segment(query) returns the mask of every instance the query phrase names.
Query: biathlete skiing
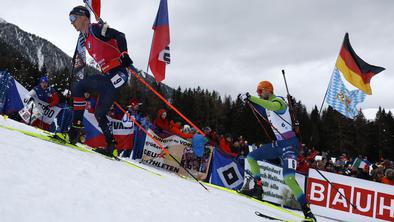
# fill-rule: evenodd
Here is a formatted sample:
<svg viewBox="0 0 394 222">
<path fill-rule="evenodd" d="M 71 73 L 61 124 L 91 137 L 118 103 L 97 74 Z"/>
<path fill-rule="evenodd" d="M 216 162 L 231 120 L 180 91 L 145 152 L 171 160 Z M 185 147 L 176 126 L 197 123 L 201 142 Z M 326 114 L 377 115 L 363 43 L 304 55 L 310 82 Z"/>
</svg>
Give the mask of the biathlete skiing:
<svg viewBox="0 0 394 222">
<path fill-rule="evenodd" d="M 79 138 L 80 132 L 83 127 L 82 123 L 83 115 L 86 103 L 84 96 L 84 92 L 94 92 L 99 94 L 99 98 L 94 113 L 100 127 L 105 138 L 107 145 L 104 149 L 95 150 L 108 156 L 117 156 L 117 152 L 115 148 L 116 144 L 115 140 L 109 128 L 109 121 L 106 115 L 110 109 L 111 105 L 119 98 L 121 88 L 125 86 L 128 80 L 128 73 L 126 67 L 130 67 L 133 63 L 128 54 L 126 38 L 124 34 L 103 24 L 95 23 L 90 23 L 90 12 L 85 6 L 78 6 L 73 8 L 69 14 L 69 18 L 71 23 L 77 31 L 82 33 L 86 39 L 85 46 L 88 52 L 100 67 L 102 74 L 97 74 L 89 76 L 73 84 L 71 88 L 73 101 L 74 115 L 73 122 L 69 134 L 69 142 L 73 144 L 77 143 Z"/>
<path fill-rule="evenodd" d="M 295 179 L 295 173 L 297 165 L 297 157 L 300 145 L 298 138 L 292 128 L 292 122 L 288 105 L 286 103 L 283 98 L 274 95 L 273 85 L 268 81 L 262 81 L 257 85 L 257 90 L 258 97 L 249 95 L 249 93 L 241 95 L 246 102 L 250 102 L 265 109 L 267 117 L 272 129 L 275 133 L 276 139 L 273 143 L 265 144 L 248 154 L 247 159 L 251 169 L 255 184 L 252 189 L 241 191 L 243 193 L 261 200 L 263 192 L 262 183 L 260 172 L 260 168 L 257 161 L 268 160 L 280 158 L 282 163 L 284 181 L 291 190 L 297 200 L 301 205 L 306 221 L 316 222 L 316 219 L 311 211 L 309 203 L 307 201 L 304 193 Z"/>
</svg>

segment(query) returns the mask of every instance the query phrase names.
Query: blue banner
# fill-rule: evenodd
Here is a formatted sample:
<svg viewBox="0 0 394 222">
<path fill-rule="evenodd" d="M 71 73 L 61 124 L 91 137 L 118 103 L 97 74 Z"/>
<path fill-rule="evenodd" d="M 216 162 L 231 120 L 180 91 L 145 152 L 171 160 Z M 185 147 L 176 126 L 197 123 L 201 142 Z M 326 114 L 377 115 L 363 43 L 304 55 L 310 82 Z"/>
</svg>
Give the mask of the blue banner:
<svg viewBox="0 0 394 222">
<path fill-rule="evenodd" d="M 220 186 L 235 190 L 241 189 L 243 185 L 244 179 L 244 159 L 233 158 L 220 152 L 219 149 L 215 148 L 214 151 L 212 170 L 211 183 Z"/>
<path fill-rule="evenodd" d="M 3 72 L 1 76 L 4 81 L 3 77 L 4 78 L 6 78 L 7 86 L 5 93 L 4 91 L 5 98 L 2 111 L 1 109 L 0 111 L 3 113 L 8 114 L 21 110 L 24 106 L 23 100 L 24 96 L 29 92 L 7 72 Z"/>
</svg>

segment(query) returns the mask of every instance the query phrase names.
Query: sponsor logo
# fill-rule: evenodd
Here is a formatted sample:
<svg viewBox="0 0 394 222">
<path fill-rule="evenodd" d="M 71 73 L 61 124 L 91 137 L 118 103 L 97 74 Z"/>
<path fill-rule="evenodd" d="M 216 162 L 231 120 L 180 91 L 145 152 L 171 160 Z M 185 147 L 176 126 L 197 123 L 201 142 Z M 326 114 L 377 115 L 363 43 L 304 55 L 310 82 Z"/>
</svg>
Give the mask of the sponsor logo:
<svg viewBox="0 0 394 222">
<path fill-rule="evenodd" d="M 394 221 L 394 195 L 385 193 L 382 193 L 372 189 L 366 189 L 338 183 L 333 183 L 334 187 L 332 186 L 326 181 L 314 178 L 309 178 L 307 188 L 307 197 L 311 204 L 323 207 L 355 214 L 378 219 L 390 221 Z M 352 207 L 348 200 L 350 200 L 356 208 Z M 335 189 L 336 187 L 340 192 L 340 193 Z M 345 197 L 340 194 L 341 192 Z"/>
</svg>

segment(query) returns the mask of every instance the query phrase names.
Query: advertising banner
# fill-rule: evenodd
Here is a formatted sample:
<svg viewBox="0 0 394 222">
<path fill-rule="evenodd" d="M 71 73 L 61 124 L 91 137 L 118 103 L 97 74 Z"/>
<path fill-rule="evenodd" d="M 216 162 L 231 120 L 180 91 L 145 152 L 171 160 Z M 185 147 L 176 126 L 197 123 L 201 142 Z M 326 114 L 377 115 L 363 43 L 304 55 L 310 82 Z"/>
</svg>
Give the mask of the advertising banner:
<svg viewBox="0 0 394 222">
<path fill-rule="evenodd" d="M 167 149 L 177 161 L 181 163 L 184 168 L 188 169 L 190 173 L 198 179 L 203 180 L 207 177 L 209 165 L 212 157 L 213 147 L 206 145 L 203 157 L 197 157 L 193 152 L 192 147 L 192 143 L 178 136 L 174 135 L 170 136 L 166 138 L 162 138 L 158 136 L 151 130 L 148 132 Z M 172 157 L 168 155 L 150 138 L 146 137 L 142 158 L 142 162 L 156 167 L 164 169 L 168 171 L 176 173 L 183 176 L 189 176 L 189 175 Z"/>
<path fill-rule="evenodd" d="M 261 176 L 263 184 L 264 195 L 263 196 L 263 200 L 271 202 L 285 206 L 293 208 L 300 208 L 300 206 L 289 187 L 285 184 L 282 173 L 283 170 L 282 167 L 266 162 L 262 161 L 258 161 L 260 168 Z M 301 174 L 296 173 L 296 179 L 302 190 L 304 191 L 305 183 L 305 176 Z M 245 165 L 246 169 L 251 169 L 247 161 L 245 161 Z M 252 184 L 249 184 L 250 188 L 252 187 Z"/>
<path fill-rule="evenodd" d="M 361 179 L 336 174 L 323 171 L 319 171 L 333 184 L 333 186 L 328 182 L 314 169 L 310 169 L 307 187 L 307 199 L 310 201 L 312 210 L 315 214 L 346 221 L 363 221 L 367 222 L 374 221 L 394 221 L 394 187 L 389 185 Z M 357 208 L 352 208 L 351 202 Z M 337 190 L 341 191 L 339 194 Z M 340 194 L 341 192 L 345 197 Z"/>
</svg>

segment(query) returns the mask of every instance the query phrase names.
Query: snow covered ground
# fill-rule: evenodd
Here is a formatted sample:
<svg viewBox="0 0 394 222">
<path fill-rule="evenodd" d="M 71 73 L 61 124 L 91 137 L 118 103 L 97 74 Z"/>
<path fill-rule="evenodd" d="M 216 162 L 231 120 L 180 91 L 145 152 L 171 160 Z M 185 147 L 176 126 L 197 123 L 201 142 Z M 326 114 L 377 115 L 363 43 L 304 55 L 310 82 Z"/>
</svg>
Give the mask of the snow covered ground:
<svg viewBox="0 0 394 222">
<path fill-rule="evenodd" d="M 121 162 L 108 160 L 97 154 L 87 153 L 45 141 L 14 131 L 0 127 L 0 222 L 38 221 L 43 222 L 98 221 L 133 221 L 190 222 L 213 221 L 234 222 L 271 221 L 267 219 L 255 216 L 254 211 L 259 211 L 268 215 L 274 215 L 290 221 L 301 221 L 300 217 L 287 213 L 275 208 L 244 197 L 232 194 L 209 186 L 209 192 L 202 188 L 197 182 L 181 178 L 175 175 L 153 169 L 144 165 L 140 165 L 160 173 L 162 177 L 143 170 L 131 167 Z M 0 116 L 0 125 L 9 126 L 34 132 L 40 132 L 31 127 Z M 318 221 L 333 221 L 318 217 Z M 303 213 L 295 211 L 299 216 Z"/>
</svg>

